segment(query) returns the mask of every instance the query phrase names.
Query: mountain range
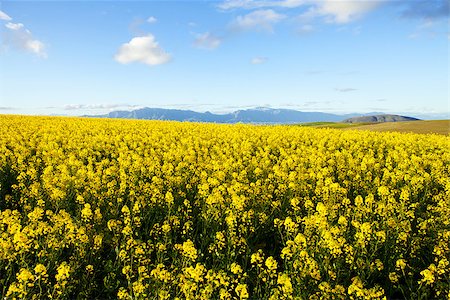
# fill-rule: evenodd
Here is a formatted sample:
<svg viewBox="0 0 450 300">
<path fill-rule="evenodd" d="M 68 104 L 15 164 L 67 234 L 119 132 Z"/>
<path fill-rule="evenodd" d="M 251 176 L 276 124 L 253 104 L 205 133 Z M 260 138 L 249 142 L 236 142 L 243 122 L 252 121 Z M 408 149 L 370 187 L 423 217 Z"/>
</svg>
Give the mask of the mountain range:
<svg viewBox="0 0 450 300">
<path fill-rule="evenodd" d="M 190 110 L 151 108 L 143 108 L 130 111 L 114 111 L 104 115 L 86 116 L 84 117 L 111 118 L 138 119 L 157 120 L 189 121 L 194 122 L 229 123 L 249 123 L 272 124 L 288 124 L 310 122 L 339 122 L 349 118 L 354 117 L 369 115 L 378 113 L 364 114 L 348 114 L 342 115 L 319 112 L 305 112 L 288 109 L 276 109 L 261 107 L 251 109 L 239 110 L 229 113 L 222 114 L 212 113 L 208 111 L 203 113 Z"/>
</svg>

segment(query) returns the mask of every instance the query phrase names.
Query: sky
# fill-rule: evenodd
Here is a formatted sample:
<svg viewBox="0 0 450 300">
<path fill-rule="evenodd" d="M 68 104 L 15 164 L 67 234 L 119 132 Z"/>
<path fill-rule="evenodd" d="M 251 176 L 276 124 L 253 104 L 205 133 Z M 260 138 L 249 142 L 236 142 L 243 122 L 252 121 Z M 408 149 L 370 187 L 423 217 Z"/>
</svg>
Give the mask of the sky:
<svg viewBox="0 0 450 300">
<path fill-rule="evenodd" d="M 106 113 L 115 110 L 130 110 L 145 107 L 176 108 L 220 113 L 256 107 L 288 108 L 303 111 L 319 111 L 335 113 L 366 113 L 371 112 L 449 115 L 449 0 L 354 0 L 252 0 L 192 1 L 0 1 L 0 114 L 78 115 Z"/>
</svg>

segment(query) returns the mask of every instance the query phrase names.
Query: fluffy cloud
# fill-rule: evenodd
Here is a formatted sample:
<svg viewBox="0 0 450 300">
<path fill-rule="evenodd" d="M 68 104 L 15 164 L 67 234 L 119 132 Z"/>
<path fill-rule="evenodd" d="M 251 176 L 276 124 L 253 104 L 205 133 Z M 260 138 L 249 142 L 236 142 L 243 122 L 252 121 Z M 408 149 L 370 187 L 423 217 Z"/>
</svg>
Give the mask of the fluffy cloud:
<svg viewBox="0 0 450 300">
<path fill-rule="evenodd" d="M 357 19 L 375 9 L 382 4 L 392 2 L 402 7 L 400 14 L 404 17 L 411 18 L 433 19 L 448 18 L 450 14 L 450 0 L 423 0 L 407 1 L 379 0 L 225 0 L 217 6 L 222 10 L 243 9 L 285 8 L 306 7 L 307 11 L 302 17 L 307 18 L 324 17 L 327 22 L 332 23 L 348 23 Z"/>
<path fill-rule="evenodd" d="M 369 1 L 365 0 L 286 0 L 274 0 L 270 1 L 260 0 L 226 0 L 218 6 L 220 9 L 227 10 L 239 8 L 249 9 L 274 8 L 286 8 L 309 7 L 306 13 L 301 17 L 306 18 L 325 17 L 326 21 L 332 23 L 348 23 L 360 17 L 379 6 L 382 2 L 386 2 L 389 0 L 373 0 Z"/>
<path fill-rule="evenodd" d="M 355 91 L 358 89 L 352 88 L 335 88 L 335 92 L 336 91 L 344 93 L 349 92 Z"/>
<path fill-rule="evenodd" d="M 198 48 L 205 49 L 214 49 L 220 46 L 222 40 L 218 37 L 214 35 L 209 32 L 206 32 L 202 34 L 197 34 L 195 39 L 194 42 L 194 46 Z"/>
<path fill-rule="evenodd" d="M 253 64 L 263 64 L 267 62 L 268 60 L 268 58 L 266 57 L 256 57 L 254 58 L 250 61 L 252 65 Z"/>
<path fill-rule="evenodd" d="M 146 22 L 147 20 L 147 24 L 148 23 L 152 24 L 157 22 L 157 18 L 153 17 L 155 16 L 149 16 L 151 17 L 147 18 Z"/>
<path fill-rule="evenodd" d="M 219 4 L 218 6 L 220 9 L 227 10 L 237 8 L 251 8 L 260 7 L 254 4 L 257 2 L 250 0 L 225 0 L 224 2 Z M 266 5 L 261 5 L 264 6 Z"/>
<path fill-rule="evenodd" d="M 253 1 L 249 0 L 225 0 L 225 1 L 219 4 L 218 7 L 219 8 L 223 10 L 227 10 L 237 8 L 256 8 L 253 6 L 248 6 L 253 4 Z"/>
<path fill-rule="evenodd" d="M 9 23 L 5 24 L 5 27 L 12 30 L 19 30 L 25 27 L 24 26 L 22 23 L 15 23 L 7 22 Z"/>
<path fill-rule="evenodd" d="M 218 5 L 219 8 L 223 10 L 227 10 L 239 8 L 251 9 L 269 7 L 281 7 L 292 8 L 300 6 L 304 4 L 307 0 L 274 0 L 270 1 L 264 0 L 226 0 L 222 3 Z"/>
<path fill-rule="evenodd" d="M 119 48 L 118 52 L 115 56 L 115 60 L 120 63 L 125 64 L 134 62 L 138 62 L 143 63 L 149 65 L 157 65 L 166 63 L 171 60 L 171 55 L 165 52 L 159 45 L 155 38 L 152 34 L 147 34 L 149 35 L 136 37 L 130 40 L 130 42 L 124 44 Z"/>
<path fill-rule="evenodd" d="M 0 9 L 0 20 L 9 21 L 13 20 L 12 19 L 12 18 L 2 11 Z"/>
<path fill-rule="evenodd" d="M 4 42 L 5 46 L 29 52 L 45 59 L 47 56 L 44 43 L 34 38 L 31 32 L 21 23 L 16 23 L 8 22 L 5 26 L 6 30 L 4 33 Z"/>
<path fill-rule="evenodd" d="M 141 107 L 137 105 L 119 104 L 69 104 L 64 106 L 64 110 L 108 110 L 120 108 L 123 109 L 131 109 Z"/>
<path fill-rule="evenodd" d="M 382 2 L 379 0 L 370 1 L 362 0 L 356 0 L 352 1 L 344 0 L 327 0 L 323 1 L 317 2 L 317 4 L 311 7 L 302 17 L 307 19 L 310 18 L 321 17 L 325 17 L 325 20 L 330 23 L 340 23 L 338 24 L 348 23 L 357 19 L 361 17 L 365 14 L 373 10 L 379 6 Z"/>
<path fill-rule="evenodd" d="M 238 31 L 247 30 L 261 30 L 271 32 L 273 31 L 273 25 L 286 18 L 286 15 L 279 14 L 274 11 L 270 9 L 264 10 L 257 10 L 242 16 L 238 16 L 231 24 L 231 28 Z"/>
</svg>

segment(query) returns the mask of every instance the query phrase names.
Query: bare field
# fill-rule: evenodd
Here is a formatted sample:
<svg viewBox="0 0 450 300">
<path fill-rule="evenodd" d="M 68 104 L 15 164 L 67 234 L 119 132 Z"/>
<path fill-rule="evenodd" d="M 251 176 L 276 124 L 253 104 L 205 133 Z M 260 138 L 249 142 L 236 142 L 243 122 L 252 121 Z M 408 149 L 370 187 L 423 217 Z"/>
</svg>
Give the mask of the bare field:
<svg viewBox="0 0 450 300">
<path fill-rule="evenodd" d="M 410 132 L 424 134 L 433 133 L 446 135 L 450 135 L 450 120 L 432 120 L 430 121 L 422 121 L 400 122 L 390 122 L 357 126 L 342 128 L 344 130 L 367 130 L 384 132 L 387 131 L 406 132 Z"/>
</svg>

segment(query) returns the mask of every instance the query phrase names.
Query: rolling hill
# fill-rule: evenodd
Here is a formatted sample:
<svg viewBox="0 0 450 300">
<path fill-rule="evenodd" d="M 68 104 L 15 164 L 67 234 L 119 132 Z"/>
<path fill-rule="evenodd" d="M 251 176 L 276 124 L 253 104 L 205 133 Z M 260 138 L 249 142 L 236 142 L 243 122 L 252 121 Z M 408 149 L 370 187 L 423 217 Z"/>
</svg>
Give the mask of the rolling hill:
<svg viewBox="0 0 450 300">
<path fill-rule="evenodd" d="M 356 117 L 352 117 L 344 120 L 341 122 L 348 123 L 375 123 L 394 122 L 414 121 L 418 121 L 419 119 L 411 117 L 405 116 L 396 115 L 388 114 L 384 114 L 380 115 L 362 116 Z"/>
<path fill-rule="evenodd" d="M 348 123 L 350 126 L 342 129 L 349 130 L 366 130 L 382 132 L 388 132 L 386 131 L 395 132 L 415 133 L 424 134 L 430 134 L 430 133 L 446 135 L 450 135 L 450 120 L 428 120 L 424 121 L 397 122 L 389 122 L 370 124 L 363 124 L 359 125 L 356 123 L 352 124 Z"/>
</svg>

